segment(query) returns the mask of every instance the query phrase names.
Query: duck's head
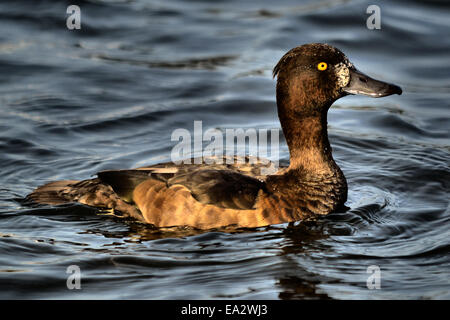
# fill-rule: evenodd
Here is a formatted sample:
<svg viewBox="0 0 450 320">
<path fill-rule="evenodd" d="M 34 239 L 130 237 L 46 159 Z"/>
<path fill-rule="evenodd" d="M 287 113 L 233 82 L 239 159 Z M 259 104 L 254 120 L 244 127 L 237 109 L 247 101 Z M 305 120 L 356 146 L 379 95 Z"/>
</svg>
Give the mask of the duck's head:
<svg viewBox="0 0 450 320">
<path fill-rule="evenodd" d="M 348 94 L 359 94 L 377 98 L 402 93 L 401 88 L 395 85 L 373 79 L 359 71 L 356 68 L 340 50 L 330 45 L 318 43 L 314 44 L 306 44 L 292 49 L 283 56 L 273 70 L 273 75 L 277 77 L 277 95 L 278 105 L 284 110 L 279 110 L 286 114 L 299 114 L 306 116 L 325 113 L 334 101 Z"/>
</svg>

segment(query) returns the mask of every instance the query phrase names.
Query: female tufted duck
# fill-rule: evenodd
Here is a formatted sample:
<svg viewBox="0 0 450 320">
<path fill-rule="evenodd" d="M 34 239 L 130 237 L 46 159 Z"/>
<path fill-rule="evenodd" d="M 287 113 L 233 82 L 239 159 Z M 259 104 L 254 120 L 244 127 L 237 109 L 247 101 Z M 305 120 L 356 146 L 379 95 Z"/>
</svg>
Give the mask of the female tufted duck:
<svg viewBox="0 0 450 320">
<path fill-rule="evenodd" d="M 297 221 L 313 215 L 325 215 L 343 207 L 347 197 L 347 185 L 345 177 L 333 158 L 327 132 L 327 113 L 333 102 L 348 94 L 358 94 L 379 97 L 403 93 L 398 86 L 375 80 L 358 71 L 341 51 L 327 44 L 307 44 L 295 48 L 286 53 L 274 68 L 273 75 L 277 77 L 276 96 L 280 123 L 290 151 L 290 165 L 271 175 L 261 175 L 260 170 L 267 165 L 261 163 L 228 165 L 184 164 L 163 163 L 158 165 L 130 170 L 114 170 L 99 172 L 97 178 L 83 181 L 62 181 L 52 182 L 37 188 L 27 197 L 33 202 L 45 204 L 59 204 L 69 202 L 77 202 L 95 207 L 111 209 L 123 217 L 131 217 L 139 221 L 159 227 L 189 226 L 201 229 L 207 229 L 227 226 L 254 227 Z"/>
</svg>

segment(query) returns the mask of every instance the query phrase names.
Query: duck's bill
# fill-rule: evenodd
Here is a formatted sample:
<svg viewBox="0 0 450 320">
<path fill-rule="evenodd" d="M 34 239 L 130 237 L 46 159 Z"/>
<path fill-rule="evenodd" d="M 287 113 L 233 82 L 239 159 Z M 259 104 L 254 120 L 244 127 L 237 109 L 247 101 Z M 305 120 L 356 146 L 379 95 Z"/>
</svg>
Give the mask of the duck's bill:
<svg viewBox="0 0 450 320">
<path fill-rule="evenodd" d="M 350 69 L 350 80 L 347 86 L 343 88 L 344 92 L 351 94 L 367 95 L 368 96 L 377 98 L 387 96 L 394 94 L 402 95 L 402 90 L 399 86 L 374 79 L 355 69 Z"/>
</svg>

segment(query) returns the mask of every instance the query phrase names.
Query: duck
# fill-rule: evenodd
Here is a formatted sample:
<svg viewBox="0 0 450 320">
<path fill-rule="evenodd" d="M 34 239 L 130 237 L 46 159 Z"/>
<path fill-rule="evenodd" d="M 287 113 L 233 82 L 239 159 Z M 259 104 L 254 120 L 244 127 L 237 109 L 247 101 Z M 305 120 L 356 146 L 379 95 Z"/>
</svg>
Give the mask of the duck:
<svg viewBox="0 0 450 320">
<path fill-rule="evenodd" d="M 371 78 L 357 69 L 340 49 L 326 43 L 312 43 L 298 46 L 285 53 L 273 69 L 273 76 L 276 80 L 276 97 L 278 117 L 289 151 L 289 165 L 279 167 L 276 172 L 268 174 L 263 169 L 267 167 L 267 162 L 258 160 L 235 163 L 228 161 L 212 164 L 196 161 L 176 164 L 169 162 L 132 169 L 98 171 L 96 178 L 84 180 L 67 180 L 51 182 L 37 188 L 26 198 L 35 204 L 54 205 L 76 202 L 110 212 L 116 216 L 151 225 L 156 228 L 187 227 L 204 230 L 230 227 L 245 228 L 255 228 L 298 221 L 342 210 L 346 205 L 348 188 L 346 178 L 333 158 L 327 130 L 327 113 L 335 101 L 347 95 L 363 95 L 376 98 L 402 93 L 402 89 L 396 85 Z"/>
</svg>

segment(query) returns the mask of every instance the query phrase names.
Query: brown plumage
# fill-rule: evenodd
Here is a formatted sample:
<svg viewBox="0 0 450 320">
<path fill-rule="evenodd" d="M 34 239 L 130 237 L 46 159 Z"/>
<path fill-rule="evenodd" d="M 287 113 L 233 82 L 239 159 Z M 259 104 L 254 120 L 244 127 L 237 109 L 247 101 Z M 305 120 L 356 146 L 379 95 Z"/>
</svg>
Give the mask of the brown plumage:
<svg viewBox="0 0 450 320">
<path fill-rule="evenodd" d="M 217 228 L 226 226 L 253 227 L 296 221 L 315 215 L 324 215 L 342 208 L 347 198 L 347 182 L 342 172 L 333 159 L 327 132 L 327 113 L 333 102 L 346 94 L 362 94 L 378 97 L 402 92 L 399 87 L 372 79 L 356 70 L 340 50 L 325 44 L 308 44 L 293 49 L 284 55 L 274 69 L 274 76 L 278 77 L 276 93 L 279 119 L 290 151 L 290 165 L 271 175 L 263 175 L 261 169 L 271 166 L 267 162 L 251 161 L 247 157 L 245 163 L 224 161 L 220 164 L 180 164 L 166 163 L 130 170 L 113 170 L 100 172 L 95 179 L 80 181 L 59 181 L 49 183 L 34 190 L 27 198 L 34 202 L 48 204 L 59 204 L 67 202 L 78 202 L 94 207 L 114 209 L 123 216 L 160 227 L 187 226 L 203 229 Z"/>
</svg>

